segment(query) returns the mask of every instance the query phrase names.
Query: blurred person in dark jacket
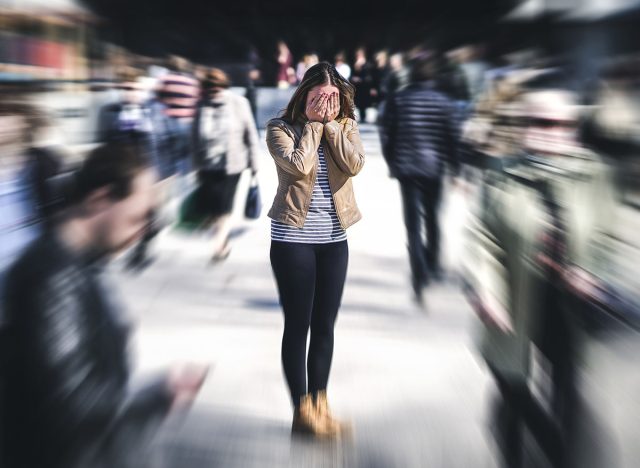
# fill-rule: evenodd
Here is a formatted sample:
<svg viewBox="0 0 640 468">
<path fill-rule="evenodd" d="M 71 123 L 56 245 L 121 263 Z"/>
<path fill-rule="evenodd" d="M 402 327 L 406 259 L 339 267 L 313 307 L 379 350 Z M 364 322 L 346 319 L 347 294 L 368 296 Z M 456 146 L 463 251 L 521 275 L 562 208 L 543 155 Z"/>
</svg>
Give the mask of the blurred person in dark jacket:
<svg viewBox="0 0 640 468">
<path fill-rule="evenodd" d="M 387 102 L 381 126 L 381 135 L 383 155 L 389 167 L 391 177 L 398 179 L 401 189 L 412 276 L 412 285 L 416 300 L 422 305 L 423 292 L 431 276 L 439 277 L 441 273 L 439 257 L 440 243 L 440 231 L 438 217 L 445 168 L 448 164 L 452 173 L 457 175 L 458 169 L 454 143 L 454 131 L 452 117 L 453 104 L 447 97 L 436 89 L 434 78 L 437 70 L 437 59 L 431 54 L 414 61 L 411 76 L 412 83 L 406 88 L 392 95 Z M 426 227 L 427 237 L 426 246 L 422 236 L 423 223 Z"/>
<path fill-rule="evenodd" d="M 358 111 L 358 115 L 359 121 L 366 122 L 366 110 L 374 103 L 374 65 L 368 60 L 366 48 L 361 47 L 356 50 L 354 62 L 351 72 L 351 76 L 350 80 L 356 89 L 355 100 L 355 104 Z"/>
<path fill-rule="evenodd" d="M 155 174 L 140 148 L 121 143 L 108 143 L 93 151 L 76 174 L 74 202 L 56 228 L 36 239 L 13 265 L 7 277 L 8 364 L 6 372 L 6 392 L 2 401 L 4 433 L 4 466 L 15 468 L 49 468 L 142 466 L 142 461 L 133 455 L 141 450 L 150 430 L 173 408 L 185 407 L 193 400 L 204 380 L 205 369 L 196 365 L 179 366 L 136 392 L 131 390 L 127 348 L 129 324 L 106 281 L 103 267 L 111 257 L 137 240 L 144 232 L 155 197 Z"/>
</svg>

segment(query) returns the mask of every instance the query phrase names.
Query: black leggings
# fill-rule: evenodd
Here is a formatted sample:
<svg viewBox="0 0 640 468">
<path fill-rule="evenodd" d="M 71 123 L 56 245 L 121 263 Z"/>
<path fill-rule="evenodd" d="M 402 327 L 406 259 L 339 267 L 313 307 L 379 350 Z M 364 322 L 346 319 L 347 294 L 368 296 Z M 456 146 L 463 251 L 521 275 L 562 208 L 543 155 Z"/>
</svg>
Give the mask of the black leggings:
<svg viewBox="0 0 640 468">
<path fill-rule="evenodd" d="M 280 301 L 284 314 L 284 330 L 282 344 L 282 363 L 294 406 L 298 406 L 301 397 L 307 393 L 316 393 L 327 388 L 334 346 L 334 326 L 341 300 L 345 281 L 348 261 L 348 246 L 347 241 L 325 244 L 307 244 L 272 241 L 270 257 L 279 292 Z M 311 328 L 308 358 L 306 357 L 308 329 Z"/>
</svg>

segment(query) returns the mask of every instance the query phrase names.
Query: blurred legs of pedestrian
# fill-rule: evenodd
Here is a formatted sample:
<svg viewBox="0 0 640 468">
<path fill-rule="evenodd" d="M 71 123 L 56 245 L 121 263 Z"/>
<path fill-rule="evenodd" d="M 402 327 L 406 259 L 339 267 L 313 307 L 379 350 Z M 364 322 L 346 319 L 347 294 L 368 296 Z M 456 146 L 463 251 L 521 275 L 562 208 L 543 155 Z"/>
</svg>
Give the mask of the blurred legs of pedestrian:
<svg viewBox="0 0 640 468">
<path fill-rule="evenodd" d="M 172 200 L 176 184 L 179 182 L 175 175 L 157 183 L 156 185 L 159 199 L 159 203 L 156 208 L 152 210 L 149 217 L 149 221 L 143 236 L 136 246 L 131 251 L 126 262 L 126 268 L 133 271 L 140 271 L 152 264 L 155 259 L 150 252 L 152 242 L 161 231 L 171 223 L 170 216 L 167 212 Z"/>
<path fill-rule="evenodd" d="M 232 214 L 224 214 L 217 219 L 214 224 L 213 251 L 212 261 L 215 262 L 222 261 L 226 259 L 230 253 L 231 249 L 229 242 L 229 237 L 232 227 Z"/>
<path fill-rule="evenodd" d="M 367 107 L 357 107 L 357 113 L 358 121 L 361 123 L 366 123 L 366 119 L 367 115 L 366 110 L 367 112 Z"/>
<path fill-rule="evenodd" d="M 438 214 L 442 188 L 442 181 L 437 178 L 404 178 L 399 181 L 403 203 L 403 208 L 412 278 L 412 285 L 416 301 L 421 304 L 423 303 L 423 292 L 431 279 L 440 279 L 441 275 L 439 258 L 440 252 L 440 230 Z M 426 246 L 424 240 L 423 226 L 426 231 Z"/>
<path fill-rule="evenodd" d="M 198 209 L 199 213 L 205 213 L 212 218 L 214 231 L 212 262 L 216 263 L 224 260 L 229 256 L 231 249 L 229 241 L 229 236 L 233 225 L 232 210 L 237 187 L 241 174 L 228 175 L 225 171 L 201 169 L 198 173 L 199 184 Z"/>
</svg>

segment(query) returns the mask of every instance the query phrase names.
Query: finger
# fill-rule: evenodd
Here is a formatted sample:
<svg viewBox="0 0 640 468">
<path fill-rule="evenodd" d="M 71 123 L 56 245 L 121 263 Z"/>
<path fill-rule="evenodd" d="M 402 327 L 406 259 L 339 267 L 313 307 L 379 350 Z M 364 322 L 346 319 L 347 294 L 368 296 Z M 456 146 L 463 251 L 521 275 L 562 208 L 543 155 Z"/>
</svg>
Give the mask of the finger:
<svg viewBox="0 0 640 468">
<path fill-rule="evenodd" d="M 319 95 L 317 95 L 313 97 L 308 106 L 308 108 L 312 109 L 316 107 L 321 96 Z"/>
<path fill-rule="evenodd" d="M 315 104 L 315 109 L 316 111 L 320 111 L 322 109 L 324 100 L 324 95 L 320 95 L 319 99 L 318 100 Z"/>
<path fill-rule="evenodd" d="M 326 111 L 327 105 L 327 98 L 326 96 L 320 101 L 318 110 L 319 112 L 323 112 Z"/>
</svg>

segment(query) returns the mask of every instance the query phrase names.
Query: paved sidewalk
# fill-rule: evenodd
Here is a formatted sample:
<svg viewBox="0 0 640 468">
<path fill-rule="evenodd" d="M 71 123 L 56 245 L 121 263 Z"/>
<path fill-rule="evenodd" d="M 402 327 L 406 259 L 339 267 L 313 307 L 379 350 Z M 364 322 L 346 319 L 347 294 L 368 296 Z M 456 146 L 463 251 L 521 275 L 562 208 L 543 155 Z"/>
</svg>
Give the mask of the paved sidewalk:
<svg viewBox="0 0 640 468">
<path fill-rule="evenodd" d="M 427 292 L 427 313 L 412 304 L 398 184 L 388 177 L 374 128 L 366 125 L 362 133 L 367 153 L 366 167 L 354 181 L 357 199 L 365 218 L 349 231 L 350 263 L 347 284 L 336 332 L 336 344 L 329 394 L 335 414 L 352 420 L 356 431 L 353 439 L 339 442 L 314 442 L 290 438 L 291 410 L 279 359 L 282 319 L 269 262 L 269 220 L 265 217 L 252 223 L 240 219 L 231 257 L 222 265 L 206 266 L 211 249 L 206 238 L 164 233 L 156 245 L 158 260 L 140 276 L 118 273 L 116 277 L 139 328 L 134 340 L 138 369 L 145 374 L 179 360 L 211 361 L 213 369 L 191 414 L 170 424 L 162 437 L 164 450 L 159 459 L 167 466 L 192 467 L 344 467 L 393 468 L 434 467 L 487 468 L 497 466 L 486 429 L 486 400 L 494 389 L 472 349 L 472 314 L 454 283 L 438 284 Z M 449 260 L 454 263 L 457 250 L 456 228 L 464 215 L 460 205 L 445 204 Z M 276 187 L 275 169 L 265 148 L 261 184 L 266 213 Z M 237 198 L 244 198 L 247 179 L 243 179 Z"/>
</svg>

